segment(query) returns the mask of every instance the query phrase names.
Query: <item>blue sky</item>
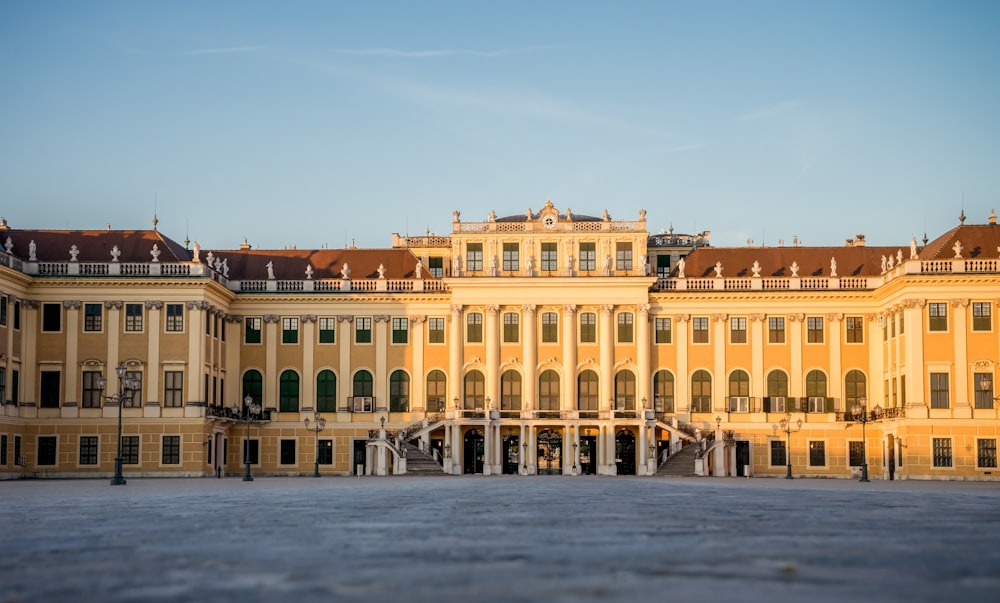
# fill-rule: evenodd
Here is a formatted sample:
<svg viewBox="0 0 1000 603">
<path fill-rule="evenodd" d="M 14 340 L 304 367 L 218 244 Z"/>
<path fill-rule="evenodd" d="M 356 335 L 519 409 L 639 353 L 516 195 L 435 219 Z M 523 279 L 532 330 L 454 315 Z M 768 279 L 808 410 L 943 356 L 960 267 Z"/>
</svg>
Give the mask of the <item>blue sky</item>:
<svg viewBox="0 0 1000 603">
<path fill-rule="evenodd" d="M 955 225 L 963 203 L 970 222 L 983 223 L 1000 194 L 1000 2 L 367 2 L 10 2 L 0 3 L 0 213 L 16 228 L 148 228 L 156 204 L 160 230 L 180 242 L 187 234 L 207 248 L 234 247 L 246 236 L 255 247 L 390 246 L 392 233 L 449 232 L 452 209 L 469 221 L 536 210 L 549 198 L 561 210 L 632 219 L 645 207 L 651 233 L 673 225 L 678 232 L 711 231 L 714 245 L 775 244 L 798 237 L 807 245 L 838 245 L 859 232 L 875 245 L 903 245 L 926 229 L 931 239 Z"/>
</svg>

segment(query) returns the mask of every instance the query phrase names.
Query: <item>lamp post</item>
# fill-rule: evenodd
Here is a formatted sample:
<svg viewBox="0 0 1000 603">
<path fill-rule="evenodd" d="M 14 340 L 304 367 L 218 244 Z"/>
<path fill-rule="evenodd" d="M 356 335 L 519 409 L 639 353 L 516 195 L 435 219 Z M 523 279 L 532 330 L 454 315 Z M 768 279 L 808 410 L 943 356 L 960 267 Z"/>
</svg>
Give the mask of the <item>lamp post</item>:
<svg viewBox="0 0 1000 603">
<path fill-rule="evenodd" d="M 866 424 L 874 419 L 868 415 L 866 406 L 867 402 L 867 398 L 863 396 L 858 399 L 851 409 L 856 421 L 861 423 L 863 432 L 862 449 L 862 476 L 859 482 L 869 482 L 868 473 L 866 442 Z M 875 416 L 878 415 L 882 409 L 877 405 L 872 409 Z"/>
<path fill-rule="evenodd" d="M 787 470 L 786 475 L 786 479 L 793 479 L 790 448 L 790 435 L 794 432 L 800 431 L 803 423 L 802 419 L 798 419 L 795 424 L 796 426 L 794 429 L 792 423 L 790 414 L 786 413 L 784 418 L 779 421 L 779 429 L 786 433 L 786 466 Z"/>
<path fill-rule="evenodd" d="M 308 417 L 304 419 L 305 429 L 315 432 L 316 444 L 316 456 L 315 460 L 314 473 L 313 477 L 320 477 L 319 468 L 319 461 L 320 449 L 318 435 L 325 429 L 326 423 L 326 419 L 322 417 L 321 412 L 317 411 L 314 414 L 313 427 L 310 427 L 310 420 Z"/>
<path fill-rule="evenodd" d="M 246 424 L 246 435 L 244 445 L 244 453 L 245 473 L 243 481 L 254 481 L 251 472 L 251 464 L 249 452 L 250 448 L 249 444 L 250 426 L 252 415 L 259 414 L 261 407 L 259 404 L 254 403 L 252 396 L 248 394 L 244 399 L 243 418 Z M 239 407 L 233 408 L 239 415 Z"/>
<path fill-rule="evenodd" d="M 105 396 L 105 400 L 117 403 L 118 408 L 117 435 L 117 449 L 115 461 L 115 473 L 109 485 L 125 485 L 126 481 L 122 472 L 122 423 L 123 407 L 125 402 L 133 400 L 135 393 L 141 388 L 141 382 L 138 378 L 127 376 L 127 368 L 124 363 L 120 363 L 115 370 L 118 377 L 119 390 L 117 395 Z M 99 391 L 103 391 L 107 383 L 107 379 L 102 375 L 97 378 L 97 387 Z"/>
<path fill-rule="evenodd" d="M 979 383 L 979 387 L 982 394 L 982 399 L 989 402 L 988 403 L 992 406 L 1000 397 L 993 397 L 993 378 L 991 373 L 984 373 L 980 375 Z"/>
</svg>

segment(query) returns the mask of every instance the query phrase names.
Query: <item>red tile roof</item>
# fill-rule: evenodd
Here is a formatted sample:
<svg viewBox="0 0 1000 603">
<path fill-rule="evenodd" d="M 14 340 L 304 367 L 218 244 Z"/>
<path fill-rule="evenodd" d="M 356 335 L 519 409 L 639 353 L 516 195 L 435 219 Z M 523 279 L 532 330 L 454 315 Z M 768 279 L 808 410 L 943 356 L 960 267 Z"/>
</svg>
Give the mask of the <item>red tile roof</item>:
<svg viewBox="0 0 1000 603">
<path fill-rule="evenodd" d="M 723 269 L 722 276 L 726 278 L 753 277 L 752 265 L 756 261 L 760 264 L 760 277 L 788 277 L 792 275 L 791 266 L 793 262 L 798 264 L 798 277 L 831 277 L 831 259 L 837 260 L 837 277 L 860 276 L 876 276 L 882 274 L 882 256 L 896 255 L 902 249 L 904 259 L 909 258 L 909 247 L 844 246 L 840 247 L 748 247 L 736 248 L 702 247 L 696 249 L 685 258 L 685 276 L 691 278 L 714 277 L 716 262 L 721 262 Z M 675 267 L 671 276 L 678 275 Z"/>
<path fill-rule="evenodd" d="M 956 242 L 962 243 L 961 258 L 995 258 L 1000 257 L 1000 225 L 995 224 L 975 225 L 967 225 L 963 224 L 952 229 L 930 242 L 919 255 L 922 260 L 947 259 L 956 257 L 954 247 Z"/>
<path fill-rule="evenodd" d="M 12 244 L 11 253 L 24 260 L 29 260 L 29 247 L 32 240 L 35 244 L 37 260 L 41 262 L 63 262 L 71 260 L 70 249 L 74 244 L 79 249 L 77 260 L 81 262 L 108 262 L 112 260 L 111 251 L 116 245 L 121 253 L 119 262 L 148 262 L 152 260 L 151 251 L 155 243 L 160 251 L 159 262 L 190 261 L 191 253 L 178 243 L 153 230 L 29 230 L 9 229 L 0 231 L 0 245 L 4 245 L 9 237 Z"/>
<path fill-rule="evenodd" d="M 304 280 L 307 266 L 311 266 L 313 270 L 312 279 L 343 278 L 343 264 L 348 263 L 351 279 L 361 279 L 378 278 L 378 268 L 381 263 L 385 269 L 385 279 L 415 278 L 416 258 L 409 249 L 321 249 L 317 250 L 207 250 L 201 250 L 200 260 L 206 263 L 208 252 L 227 261 L 230 279 L 239 280 L 268 279 L 267 263 L 271 262 L 275 278 L 279 280 Z M 425 265 L 421 277 L 427 279 L 433 278 Z"/>
</svg>

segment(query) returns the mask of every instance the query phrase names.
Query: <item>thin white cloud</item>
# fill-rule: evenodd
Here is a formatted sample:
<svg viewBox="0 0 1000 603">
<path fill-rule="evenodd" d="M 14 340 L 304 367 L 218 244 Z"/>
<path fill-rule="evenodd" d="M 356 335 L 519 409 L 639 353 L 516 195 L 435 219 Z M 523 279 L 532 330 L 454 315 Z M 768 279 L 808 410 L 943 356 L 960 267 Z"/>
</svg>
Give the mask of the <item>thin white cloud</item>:
<svg viewBox="0 0 1000 603">
<path fill-rule="evenodd" d="M 264 48 L 263 46 L 242 46 L 240 47 L 213 48 L 201 49 L 180 53 L 181 56 L 192 56 L 216 54 L 230 54 L 250 52 Z"/>
<path fill-rule="evenodd" d="M 665 152 L 681 152 L 705 148 L 709 145 L 701 143 L 693 144 L 682 145 L 664 149 Z"/>
<path fill-rule="evenodd" d="M 456 56 L 470 56 L 490 58 L 536 51 L 551 48 L 551 46 L 533 46 L 524 48 L 502 49 L 491 51 L 483 51 L 467 49 L 443 49 L 413 50 L 409 51 L 390 48 L 365 48 L 351 49 L 347 48 L 331 49 L 334 53 L 357 56 L 375 56 L 405 58 L 426 58 Z"/>
<path fill-rule="evenodd" d="M 738 119 L 741 121 L 759 121 L 768 120 L 777 117 L 795 110 L 801 106 L 801 102 L 794 100 L 786 100 L 753 110 L 743 115 Z"/>
</svg>

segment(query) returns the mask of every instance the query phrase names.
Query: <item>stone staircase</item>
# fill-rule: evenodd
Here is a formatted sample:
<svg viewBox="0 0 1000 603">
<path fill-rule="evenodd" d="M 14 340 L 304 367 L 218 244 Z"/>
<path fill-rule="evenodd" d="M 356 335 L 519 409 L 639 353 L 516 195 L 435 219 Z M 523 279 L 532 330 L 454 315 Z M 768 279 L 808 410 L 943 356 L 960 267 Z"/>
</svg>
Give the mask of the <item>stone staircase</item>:
<svg viewBox="0 0 1000 603">
<path fill-rule="evenodd" d="M 673 454 L 664 462 L 658 466 L 656 476 L 679 477 L 691 477 L 695 476 L 694 464 L 698 453 L 699 447 L 697 443 L 684 446 L 680 451 Z"/>
<path fill-rule="evenodd" d="M 421 451 L 414 443 L 406 442 L 406 464 L 407 466 L 406 475 L 432 475 L 436 476 L 445 475 L 442 466 L 435 461 L 431 455 Z"/>
</svg>

